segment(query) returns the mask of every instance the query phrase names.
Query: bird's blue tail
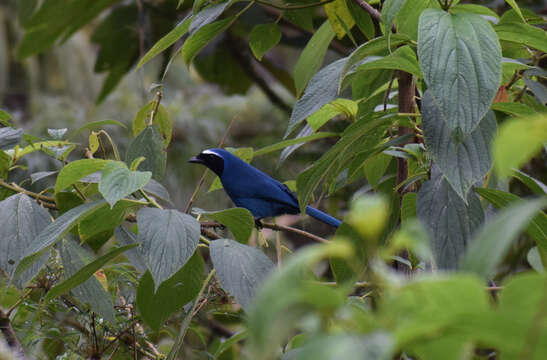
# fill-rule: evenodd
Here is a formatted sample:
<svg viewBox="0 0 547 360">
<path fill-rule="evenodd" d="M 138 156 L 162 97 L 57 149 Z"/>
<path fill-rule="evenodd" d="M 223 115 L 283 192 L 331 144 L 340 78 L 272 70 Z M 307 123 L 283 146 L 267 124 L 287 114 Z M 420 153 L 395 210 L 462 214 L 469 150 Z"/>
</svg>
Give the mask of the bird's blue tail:
<svg viewBox="0 0 547 360">
<path fill-rule="evenodd" d="M 334 227 L 338 227 L 343 223 L 339 220 L 321 211 L 310 206 L 306 206 L 306 214 L 318 220 Z"/>
</svg>

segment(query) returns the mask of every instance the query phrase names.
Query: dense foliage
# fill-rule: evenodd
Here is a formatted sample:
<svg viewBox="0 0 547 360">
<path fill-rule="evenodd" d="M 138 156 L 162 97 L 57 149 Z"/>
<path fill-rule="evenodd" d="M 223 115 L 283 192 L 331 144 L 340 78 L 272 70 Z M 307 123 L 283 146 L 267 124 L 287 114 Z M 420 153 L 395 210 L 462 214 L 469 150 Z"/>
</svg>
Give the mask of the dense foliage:
<svg viewBox="0 0 547 360">
<path fill-rule="evenodd" d="M 115 120 L 93 121 L 78 129 L 52 128 L 44 138 L 20 128 L 7 111 L 0 111 L 0 328 L 8 347 L 0 342 L 0 358 L 22 358 L 163 359 L 543 359 L 547 353 L 547 240 L 545 147 L 547 140 L 547 45 L 546 22 L 532 1 L 528 9 L 508 0 L 497 9 L 451 0 L 383 0 L 225 1 L 19 0 L 13 3 L 25 32 L 15 52 L 20 61 L 44 53 L 84 28 L 97 48 L 95 71 L 106 74 L 97 102 L 104 102 L 126 74 L 158 62 L 160 70 L 148 103 L 137 110 L 130 126 L 133 138 L 123 154 L 111 129 L 128 125 Z M 292 226 L 300 220 L 289 217 L 289 224 L 265 222 L 258 230 L 248 209 L 205 210 L 193 207 L 205 179 L 210 179 L 209 191 L 220 191 L 220 182 L 205 172 L 199 184 L 179 183 L 195 192 L 187 204 L 174 204 L 163 182 L 175 125 L 162 101 L 170 68 L 178 56 L 202 78 L 228 93 L 246 93 L 254 83 L 288 117 L 285 136 L 267 147 L 228 148 L 247 162 L 280 151 L 281 165 L 310 146 L 305 168 L 286 184 L 295 191 L 302 209 L 312 202 L 345 221 L 335 232 L 307 222 L 305 232 Z M 28 172 L 25 161 L 38 153 L 47 155 L 57 166 L 48 171 Z"/>
</svg>

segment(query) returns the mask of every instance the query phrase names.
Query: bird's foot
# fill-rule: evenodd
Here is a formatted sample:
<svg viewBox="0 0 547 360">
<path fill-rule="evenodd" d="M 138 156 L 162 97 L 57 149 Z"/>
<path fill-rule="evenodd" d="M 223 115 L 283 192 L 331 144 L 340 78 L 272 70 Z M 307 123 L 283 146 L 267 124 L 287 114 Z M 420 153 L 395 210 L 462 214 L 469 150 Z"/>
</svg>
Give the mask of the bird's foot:
<svg viewBox="0 0 547 360">
<path fill-rule="evenodd" d="M 264 226 L 263 225 L 260 219 L 255 219 L 255 225 L 259 231 L 260 230 L 263 229 Z"/>
</svg>

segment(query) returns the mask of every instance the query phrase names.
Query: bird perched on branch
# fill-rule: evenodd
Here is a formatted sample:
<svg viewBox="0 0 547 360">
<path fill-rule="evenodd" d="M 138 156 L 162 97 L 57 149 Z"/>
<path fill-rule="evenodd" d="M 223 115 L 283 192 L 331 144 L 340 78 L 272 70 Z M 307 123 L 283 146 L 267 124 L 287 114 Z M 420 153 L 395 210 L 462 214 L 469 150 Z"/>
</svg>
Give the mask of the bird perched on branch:
<svg viewBox="0 0 547 360">
<path fill-rule="evenodd" d="M 285 185 L 252 166 L 226 150 L 218 148 L 205 150 L 189 160 L 189 162 L 203 164 L 213 171 L 221 180 L 224 189 L 236 206 L 248 209 L 257 221 L 263 218 L 285 214 L 295 214 L 299 213 L 298 201 L 294 193 Z M 334 227 L 339 227 L 341 221 L 313 207 L 307 206 L 306 213 L 316 219 Z"/>
</svg>

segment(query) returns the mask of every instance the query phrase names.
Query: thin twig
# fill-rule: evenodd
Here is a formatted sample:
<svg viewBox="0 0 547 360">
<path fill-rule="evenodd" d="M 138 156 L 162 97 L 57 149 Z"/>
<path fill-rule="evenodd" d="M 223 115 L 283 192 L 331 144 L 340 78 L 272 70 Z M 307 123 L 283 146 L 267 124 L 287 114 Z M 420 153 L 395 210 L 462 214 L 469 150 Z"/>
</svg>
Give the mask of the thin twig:
<svg viewBox="0 0 547 360">
<path fill-rule="evenodd" d="M 262 227 L 271 229 L 275 231 L 282 231 L 296 234 L 301 235 L 308 238 L 319 242 L 326 243 L 330 242 L 328 240 L 303 230 L 287 226 L 270 223 L 262 223 Z"/>
<path fill-rule="evenodd" d="M 32 289 L 30 289 L 17 300 L 5 313 L 7 317 L 9 317 L 15 308 L 24 301 L 24 299 L 28 297 L 32 291 Z"/>
<path fill-rule="evenodd" d="M 184 213 L 188 213 L 204 182 L 207 174 L 208 172 L 208 168 L 206 168 L 203 173 L 201 178 L 192 195 L 186 207 Z M 233 117 L 225 132 L 220 142 L 219 143 L 218 147 L 222 147 L 223 146 L 232 126 L 237 118 L 237 115 Z"/>
<path fill-rule="evenodd" d="M 47 196 L 38 194 L 31 191 L 25 189 L 14 183 L 10 184 L 9 184 L 2 180 L 0 180 L 0 186 L 7 188 L 16 192 L 23 193 L 33 198 L 45 201 L 52 203 L 55 203 L 55 199 L 52 197 Z"/>
<path fill-rule="evenodd" d="M 363 0 L 353 0 L 354 2 L 355 3 L 367 12 L 368 12 L 370 16 L 378 22 L 382 22 L 382 18 L 381 13 L 365 1 Z M 396 33 L 396 27 L 394 23 L 392 26 L 392 31 Z"/>
</svg>

